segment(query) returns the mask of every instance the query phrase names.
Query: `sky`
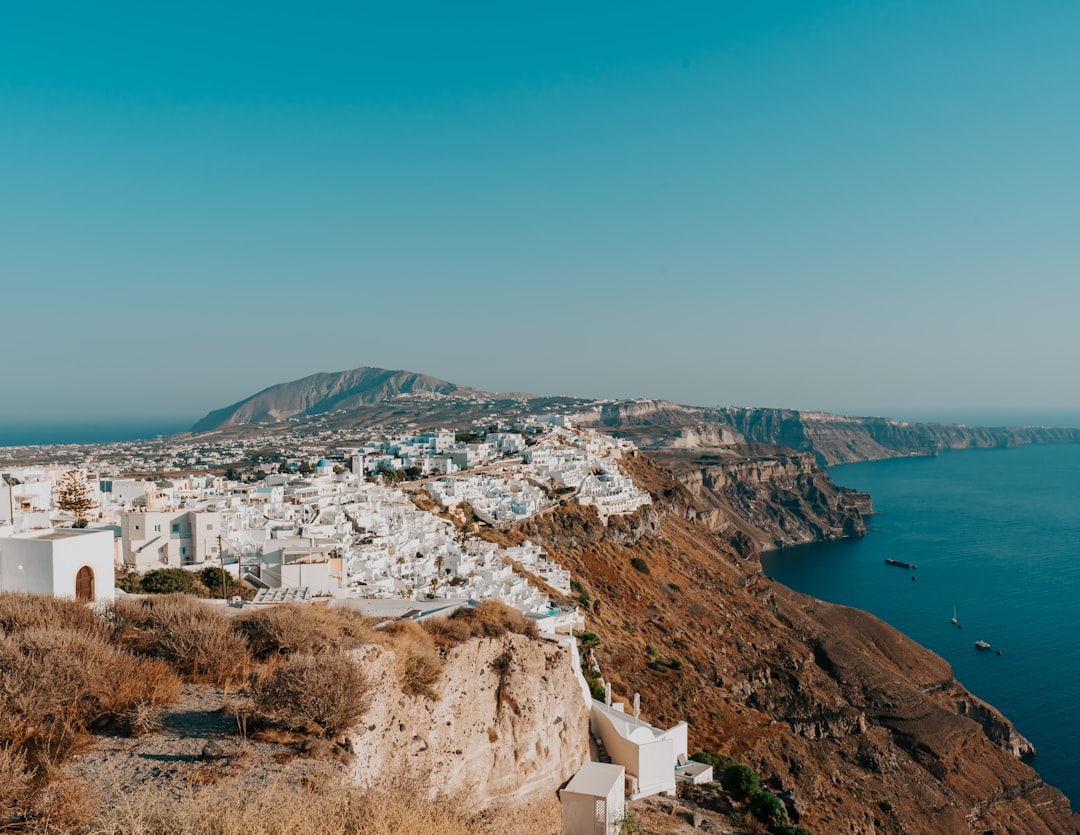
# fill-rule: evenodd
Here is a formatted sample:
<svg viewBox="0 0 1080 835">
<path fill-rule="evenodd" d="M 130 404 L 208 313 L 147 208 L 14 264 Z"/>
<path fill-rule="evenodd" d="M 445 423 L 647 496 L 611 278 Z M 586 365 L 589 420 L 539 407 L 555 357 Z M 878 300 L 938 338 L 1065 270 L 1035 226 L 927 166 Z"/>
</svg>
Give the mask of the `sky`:
<svg viewBox="0 0 1080 835">
<path fill-rule="evenodd" d="M 1071 0 L 882 2 L 490 3 L 200 3 L 44 3 L 6 4 L 0 38 L 0 423 L 158 420 L 184 424 L 275 383 L 366 365 L 418 371 L 484 390 L 604 397 L 659 397 L 696 405 L 776 406 L 860 414 L 1079 411 L 1080 299 L 1080 5 Z"/>
</svg>

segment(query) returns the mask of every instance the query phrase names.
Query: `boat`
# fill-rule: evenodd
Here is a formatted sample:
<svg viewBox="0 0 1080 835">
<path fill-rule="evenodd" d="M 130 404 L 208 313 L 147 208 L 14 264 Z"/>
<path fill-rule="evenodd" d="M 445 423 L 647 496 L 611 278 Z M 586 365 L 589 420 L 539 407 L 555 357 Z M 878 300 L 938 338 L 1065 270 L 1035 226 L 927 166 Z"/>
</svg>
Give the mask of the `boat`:
<svg viewBox="0 0 1080 835">
<path fill-rule="evenodd" d="M 956 606 L 954 604 L 954 612 L 950 622 L 954 624 L 954 625 L 958 624 L 957 614 L 956 610 Z"/>
<path fill-rule="evenodd" d="M 975 648 L 982 650 L 987 650 L 991 648 L 991 645 L 987 642 L 981 639 L 974 641 Z"/>
<path fill-rule="evenodd" d="M 917 565 L 904 561 L 889 558 L 885 558 L 885 563 L 888 565 L 910 569 L 917 569 Z"/>
</svg>

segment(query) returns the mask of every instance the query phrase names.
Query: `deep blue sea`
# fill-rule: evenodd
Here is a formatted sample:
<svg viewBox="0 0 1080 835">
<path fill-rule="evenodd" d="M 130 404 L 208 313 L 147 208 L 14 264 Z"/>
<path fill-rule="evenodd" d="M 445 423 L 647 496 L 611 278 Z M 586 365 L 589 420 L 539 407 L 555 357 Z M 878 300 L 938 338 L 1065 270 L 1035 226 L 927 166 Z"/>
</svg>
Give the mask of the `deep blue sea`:
<svg viewBox="0 0 1080 835">
<path fill-rule="evenodd" d="M 825 600 L 861 608 L 875 614 L 951 662 L 956 678 L 971 692 L 1000 709 L 1037 748 L 1032 764 L 1046 781 L 1061 789 L 1077 805 L 1080 801 L 1080 537 L 1080 445 L 1036 445 L 1014 449 L 949 452 L 935 458 L 908 458 L 835 467 L 829 473 L 838 484 L 870 492 L 877 515 L 868 519 L 870 530 L 863 539 L 796 547 L 766 554 L 762 560 L 766 573 L 791 588 Z M 918 565 L 914 572 L 884 564 L 886 556 Z M 977 638 L 990 642 L 992 651 L 975 650 Z M 949 623 L 955 606 L 962 629 Z"/>
<path fill-rule="evenodd" d="M 73 423 L 44 421 L 12 423 L 0 422 L 0 447 L 38 445 L 104 443 L 148 439 L 190 430 L 194 420 L 179 422 L 174 419 L 165 419 L 158 421 L 144 420 L 129 422 L 113 420 L 97 422 L 81 422 Z"/>
</svg>

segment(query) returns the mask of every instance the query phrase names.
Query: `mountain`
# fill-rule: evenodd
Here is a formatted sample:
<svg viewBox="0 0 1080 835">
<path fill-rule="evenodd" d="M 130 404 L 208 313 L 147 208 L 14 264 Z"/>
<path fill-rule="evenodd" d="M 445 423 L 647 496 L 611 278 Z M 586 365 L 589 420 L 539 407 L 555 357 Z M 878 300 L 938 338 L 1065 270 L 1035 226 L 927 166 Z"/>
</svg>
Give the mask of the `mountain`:
<svg viewBox="0 0 1080 835">
<path fill-rule="evenodd" d="M 347 371 L 315 374 L 291 382 L 274 385 L 232 405 L 211 412 L 193 426 L 192 432 L 205 432 L 231 425 L 272 423 L 299 416 L 306 417 L 341 410 L 348 410 L 389 400 L 413 397 L 423 400 L 445 398 L 486 398 L 490 396 L 434 377 L 403 370 L 396 371 L 364 366 Z"/>
</svg>

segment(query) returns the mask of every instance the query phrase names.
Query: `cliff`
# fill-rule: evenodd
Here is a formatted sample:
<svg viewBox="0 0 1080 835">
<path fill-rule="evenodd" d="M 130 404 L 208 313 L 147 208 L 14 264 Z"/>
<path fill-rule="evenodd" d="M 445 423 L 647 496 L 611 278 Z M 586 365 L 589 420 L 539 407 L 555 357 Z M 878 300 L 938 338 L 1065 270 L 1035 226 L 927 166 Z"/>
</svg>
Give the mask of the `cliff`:
<svg viewBox="0 0 1080 835">
<path fill-rule="evenodd" d="M 693 496 L 698 506 L 697 519 L 725 537 L 741 554 L 807 542 L 862 536 L 866 530 L 862 515 L 871 511 L 870 496 L 836 485 L 817 465 L 812 455 L 780 447 L 753 445 L 710 450 L 668 449 L 654 451 L 652 457 L 672 471 Z"/>
<path fill-rule="evenodd" d="M 816 832 L 906 835 L 972 832 L 1061 833 L 1080 831 L 1080 821 L 1061 792 L 1045 784 L 1019 756 L 1032 753 L 1029 745 L 1001 714 L 956 683 L 948 663 L 871 615 L 799 595 L 765 578 L 755 557 L 740 556 L 726 531 L 709 524 L 714 497 L 736 483 L 804 478 L 806 465 L 796 458 L 765 464 L 740 464 L 700 480 L 699 496 L 643 454 L 624 461 L 626 469 L 655 498 L 651 510 L 626 517 L 610 537 L 592 509 L 571 504 L 505 532 L 488 532 L 494 540 L 537 540 L 574 573 L 589 611 L 589 628 L 601 638 L 596 656 L 617 697 L 641 693 L 643 717 L 663 727 L 686 719 L 694 748 L 714 750 L 751 765 L 775 792 L 792 792 L 802 825 Z"/>
<path fill-rule="evenodd" d="M 935 455 L 946 450 L 981 448 L 1008 448 L 1030 443 L 1080 443 L 1080 429 L 1037 427 L 972 427 L 956 424 L 906 422 L 884 417 L 850 417 L 826 413 L 781 409 L 728 407 L 706 408 L 682 406 L 664 401 L 645 400 L 608 403 L 581 411 L 578 422 L 631 438 L 643 449 L 696 449 L 761 444 L 784 446 L 813 454 L 820 466 L 914 455 Z"/>
<path fill-rule="evenodd" d="M 430 786 L 467 798 L 477 808 L 519 807 L 533 800 L 550 800 L 588 757 L 588 708 L 575 671 L 570 649 L 564 645 L 511 633 L 498 638 L 475 638 L 447 651 L 443 659 L 443 679 L 434 698 L 404 695 L 396 683 L 394 651 L 375 645 L 365 648 L 362 661 L 376 689 L 371 707 L 349 740 L 353 755 L 349 767 L 352 781 L 365 786 L 388 774 L 421 773 L 429 777 Z"/>
</svg>

